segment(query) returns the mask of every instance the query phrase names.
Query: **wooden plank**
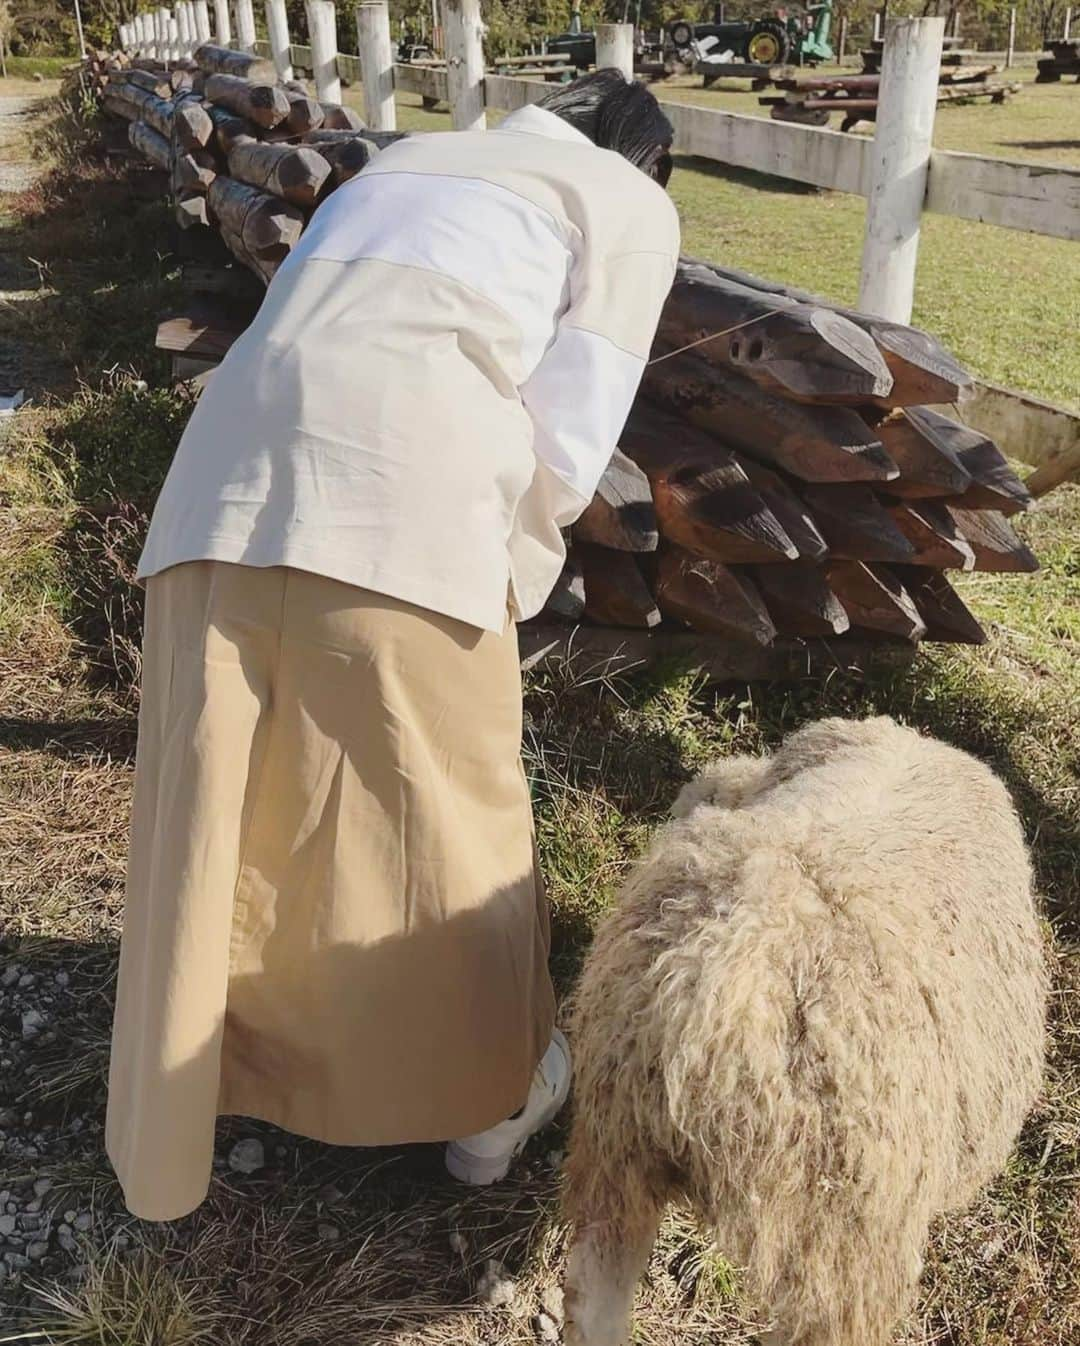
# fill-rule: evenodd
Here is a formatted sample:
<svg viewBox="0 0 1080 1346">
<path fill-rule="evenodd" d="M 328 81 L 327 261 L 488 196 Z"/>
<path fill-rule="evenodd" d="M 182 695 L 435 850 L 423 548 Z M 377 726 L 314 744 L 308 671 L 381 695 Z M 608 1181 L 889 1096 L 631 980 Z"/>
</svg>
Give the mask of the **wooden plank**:
<svg viewBox="0 0 1080 1346">
<path fill-rule="evenodd" d="M 395 90 L 414 94 L 444 102 L 448 100 L 447 70 L 423 67 L 412 64 L 395 64 L 394 69 Z"/>
<path fill-rule="evenodd" d="M 706 158 L 782 178 L 865 196 L 869 190 L 872 142 L 829 130 L 787 124 L 664 101 L 663 111 L 675 128 L 675 152 Z"/>
<path fill-rule="evenodd" d="M 246 322 L 238 319 L 226 309 L 206 303 L 192 305 L 188 311 L 162 320 L 158 325 L 155 342 L 156 349 L 207 359 L 220 360 L 247 326 Z"/>
<path fill-rule="evenodd" d="M 517 77 L 487 74 L 484 81 L 486 107 L 507 112 L 515 111 L 522 107 L 538 102 L 550 93 L 550 87 L 544 82 Z M 395 72 L 411 69 L 409 66 L 395 66 Z M 400 83 L 397 87 L 406 87 Z M 423 92 L 418 89 L 414 92 Z"/>
<path fill-rule="evenodd" d="M 526 672 L 567 661 L 584 662 L 587 667 L 601 669 L 608 675 L 633 673 L 660 662 L 697 670 L 714 682 L 797 682 L 821 679 L 836 671 L 854 675 L 876 668 L 901 668 L 910 665 L 915 653 L 911 645 L 874 643 L 846 636 L 825 641 L 777 641 L 770 647 L 733 641 L 728 637 L 662 627 L 647 631 L 620 630 L 602 627 L 570 627 L 540 620 L 517 627 L 522 668 Z"/>
<path fill-rule="evenodd" d="M 634 552 L 655 551 L 659 538 L 656 513 L 648 477 L 625 453 L 617 449 L 601 479 L 592 501 L 575 523 L 572 530 L 575 540 L 594 543 L 619 550 Z"/>
<path fill-rule="evenodd" d="M 695 555 L 681 548 L 668 545 L 660 552 L 656 588 L 657 600 L 663 613 L 684 622 L 695 630 L 724 635 L 739 641 L 768 645 L 775 639 L 777 631 L 765 604 L 750 578 L 718 562 Z"/>
<path fill-rule="evenodd" d="M 952 151 L 932 151 L 925 208 L 933 212 L 1073 240 L 1080 239 L 1080 168 L 1019 162 Z"/>
</svg>

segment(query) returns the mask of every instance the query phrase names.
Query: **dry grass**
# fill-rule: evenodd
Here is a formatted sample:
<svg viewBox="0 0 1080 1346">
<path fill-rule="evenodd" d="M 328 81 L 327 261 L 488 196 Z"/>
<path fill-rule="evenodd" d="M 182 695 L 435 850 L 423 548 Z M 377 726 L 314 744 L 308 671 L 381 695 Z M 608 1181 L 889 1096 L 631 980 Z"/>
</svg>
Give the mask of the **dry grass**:
<svg viewBox="0 0 1080 1346">
<path fill-rule="evenodd" d="M 534 1315 L 552 1302 L 564 1252 L 556 1211 L 560 1130 L 539 1139 L 510 1181 L 489 1193 L 467 1192 L 444 1177 L 437 1148 L 364 1152 L 330 1148 L 237 1120 L 221 1124 L 212 1195 L 194 1216 L 170 1226 L 145 1226 L 127 1216 L 101 1150 L 104 1086 L 133 755 L 138 598 L 129 585 L 131 553 L 188 404 L 165 389 L 152 347 L 152 324 L 175 284 L 153 205 L 133 203 L 129 187 L 93 166 L 34 195 L 0 233 L 0 257 L 19 255 L 30 233 L 57 296 L 30 320 L 35 340 L 53 340 L 61 355 L 53 399 L 22 419 L 0 460 L 0 966 L 14 960 L 45 981 L 62 970 L 70 984 L 57 1001 L 62 1032 L 0 1076 L 0 1126 L 38 1153 L 8 1145 L 1 1184 L 48 1175 L 56 1208 L 94 1212 L 77 1254 L 18 1286 L 0 1285 L 1 1339 L 99 1346 L 520 1346 L 535 1340 Z M 910 671 L 866 680 L 716 690 L 685 668 L 615 680 L 583 660 L 534 678 L 528 696 L 527 760 L 553 902 L 557 977 L 565 987 L 578 965 L 594 921 L 683 779 L 714 753 L 766 750 L 795 725 L 822 714 L 886 711 L 979 753 L 1006 776 L 1030 836 L 1056 945 L 1053 1050 L 1046 1092 L 1008 1171 L 972 1212 L 941 1224 L 930 1251 L 921 1306 L 904 1334 L 904 1346 L 1073 1346 L 1080 1337 L 1080 778 L 1075 728 L 1080 689 L 1075 612 L 1080 610 L 1080 490 L 1064 489 L 1022 524 L 1047 563 L 1039 578 L 969 579 L 965 589 L 994 632 L 985 651 L 927 651 Z M 754 1339 L 759 1316 L 740 1294 L 737 1274 L 678 1211 L 668 1220 L 640 1297 L 636 1341 L 651 1346 L 743 1346 Z M 249 1178 L 231 1173 L 226 1156 L 238 1136 L 262 1138 L 268 1164 Z M 496 1260 L 516 1282 L 511 1303 L 496 1308 L 483 1299 L 484 1272 Z M 0 1056 L 13 1049 L 12 1024 L 0 1021 Z M 117 349 L 134 369 L 101 374 Z M 0 337 L 26 329 L 0 316 Z M 84 201 L 103 213 L 87 225 Z"/>
</svg>

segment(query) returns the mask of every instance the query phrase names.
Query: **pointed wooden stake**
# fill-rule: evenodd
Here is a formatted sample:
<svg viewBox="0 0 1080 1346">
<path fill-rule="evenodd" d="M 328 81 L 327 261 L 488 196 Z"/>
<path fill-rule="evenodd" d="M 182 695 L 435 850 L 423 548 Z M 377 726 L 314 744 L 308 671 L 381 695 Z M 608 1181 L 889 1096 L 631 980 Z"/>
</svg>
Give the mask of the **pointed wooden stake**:
<svg viewBox="0 0 1080 1346">
<path fill-rule="evenodd" d="M 828 553 L 828 544 L 817 526 L 806 504 L 779 474 L 745 456 L 734 455 L 745 473 L 751 485 L 758 493 L 796 547 L 800 558 L 804 560 L 822 560 Z"/>
<path fill-rule="evenodd" d="M 833 561 L 826 566 L 826 576 L 830 586 L 845 609 L 852 625 L 913 642 L 925 636 L 926 627 L 912 599 L 896 576 L 883 566 L 871 566 L 855 561 Z"/>
<path fill-rule="evenodd" d="M 971 511 L 950 507 L 949 510 L 961 535 L 971 546 L 974 552 L 974 569 L 978 571 L 1028 573 L 1039 570 L 1039 563 L 1032 551 L 1024 544 L 1000 512 L 987 510 Z"/>
<path fill-rule="evenodd" d="M 582 543 L 575 547 L 575 553 L 581 565 L 584 579 L 585 613 L 592 620 L 605 625 L 650 628 L 660 623 L 661 614 L 636 562 L 630 553 Z"/>
<path fill-rule="evenodd" d="M 900 469 L 899 479 L 889 483 L 889 493 L 905 498 L 920 498 L 950 496 L 962 493 L 971 483 L 971 476 L 957 457 L 950 434 L 941 432 L 935 420 L 924 415 L 926 408 L 910 408 L 895 412 L 877 425 L 876 431 Z"/>
<path fill-rule="evenodd" d="M 776 635 L 776 628 L 760 595 L 748 577 L 722 564 L 673 546 L 665 546 L 658 558 L 657 599 L 663 612 L 684 622 L 696 630 L 725 635 L 737 640 L 770 646 Z"/>
<path fill-rule="evenodd" d="M 890 510 L 893 521 L 914 549 L 909 563 L 914 566 L 924 566 L 969 571 L 974 567 L 975 557 L 972 547 L 960 534 L 947 508 L 938 502 L 924 501 L 914 501 L 894 506 Z"/>
<path fill-rule="evenodd" d="M 832 556 L 842 559 L 888 562 L 911 561 L 915 549 L 870 488 L 862 485 L 843 484 L 830 486 L 805 485 L 800 491 L 829 547 Z"/>
<path fill-rule="evenodd" d="M 205 98 L 215 105 L 225 108 L 265 129 L 272 129 L 289 117 L 290 107 L 289 99 L 283 90 L 271 84 L 258 84 L 229 74 L 213 74 L 205 82 Z"/>
<path fill-rule="evenodd" d="M 885 481 L 898 476 L 897 468 L 867 424 L 853 410 L 832 406 L 809 406 L 779 398 L 733 371 L 710 365 L 691 352 L 647 366 L 644 385 L 647 396 L 696 424 L 717 434 L 725 444 L 776 465 L 805 481 Z"/>
<path fill-rule="evenodd" d="M 566 621 L 579 621 L 585 614 L 586 601 L 583 575 L 578 557 L 571 551 L 568 555 L 560 576 L 545 605 L 544 611 Z"/>
<path fill-rule="evenodd" d="M 897 572 L 908 591 L 927 629 L 926 640 L 980 645 L 986 642 L 986 633 L 945 577 L 937 571 L 924 571 L 899 567 Z"/>
<path fill-rule="evenodd" d="M 751 574 L 764 599 L 772 619 L 780 634 L 805 638 L 828 637 L 841 634 L 849 629 L 850 623 L 847 613 L 831 588 L 821 567 L 806 562 L 789 566 L 762 566 L 753 568 Z"/>
<path fill-rule="evenodd" d="M 573 526 L 573 537 L 577 540 L 631 552 L 648 552 L 656 549 L 658 541 L 657 518 L 648 477 L 636 464 L 621 451 L 617 450 L 601 479 L 592 501 Z"/>
</svg>

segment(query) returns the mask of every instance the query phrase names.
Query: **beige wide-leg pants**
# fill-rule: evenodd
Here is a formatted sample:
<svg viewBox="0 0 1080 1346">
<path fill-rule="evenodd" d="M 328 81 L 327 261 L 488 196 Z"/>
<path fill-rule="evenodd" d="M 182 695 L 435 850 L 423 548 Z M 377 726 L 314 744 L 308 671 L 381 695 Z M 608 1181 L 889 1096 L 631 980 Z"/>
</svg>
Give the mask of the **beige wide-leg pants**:
<svg viewBox="0 0 1080 1346">
<path fill-rule="evenodd" d="M 389 598 L 304 572 L 201 562 L 174 567 L 149 581 L 131 853 L 110 1075 L 107 1146 L 132 1212 L 158 1221 L 188 1214 L 207 1194 L 216 1115 L 241 1113 L 332 1144 L 371 1145 L 450 1139 L 492 1126 L 522 1105 L 554 1023 L 546 907 L 535 864 L 529 795 L 520 760 L 521 690 L 515 629 L 498 636 Z"/>
</svg>

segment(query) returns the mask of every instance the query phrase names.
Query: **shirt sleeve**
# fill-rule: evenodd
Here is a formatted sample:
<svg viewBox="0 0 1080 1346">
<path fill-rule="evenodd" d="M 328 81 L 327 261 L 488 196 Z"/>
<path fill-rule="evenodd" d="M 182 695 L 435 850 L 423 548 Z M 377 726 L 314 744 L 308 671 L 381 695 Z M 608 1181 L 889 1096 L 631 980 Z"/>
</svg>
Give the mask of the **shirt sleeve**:
<svg viewBox="0 0 1080 1346">
<path fill-rule="evenodd" d="M 640 382 L 663 305 L 673 282 L 678 251 L 677 224 L 671 250 L 626 252 L 582 266 L 577 285 L 571 277 L 571 303 L 560 320 L 555 338 L 522 388 L 521 398 L 533 422 L 538 475 L 545 479 L 547 499 L 559 528 L 573 522 L 587 506 L 615 449 Z"/>
</svg>

